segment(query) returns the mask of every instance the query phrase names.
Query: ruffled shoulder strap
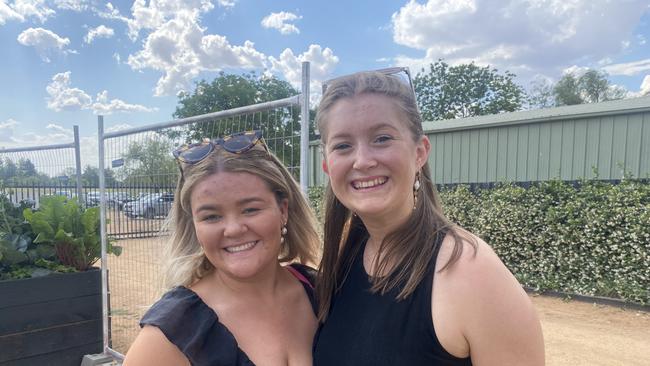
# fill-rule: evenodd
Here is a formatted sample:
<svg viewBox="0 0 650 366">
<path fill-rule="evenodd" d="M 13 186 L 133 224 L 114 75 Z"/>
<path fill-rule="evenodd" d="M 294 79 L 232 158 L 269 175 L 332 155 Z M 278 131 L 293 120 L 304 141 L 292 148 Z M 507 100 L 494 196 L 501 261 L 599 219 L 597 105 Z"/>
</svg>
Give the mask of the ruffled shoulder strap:
<svg viewBox="0 0 650 366">
<path fill-rule="evenodd" d="M 177 287 L 168 292 L 148 310 L 140 322 L 140 326 L 149 325 L 158 327 L 167 338 L 171 342 L 187 357 L 193 366 L 212 366 L 216 365 L 231 366 L 255 366 L 239 347 L 232 333 L 219 321 L 216 313 L 202 301 L 198 295 L 186 287 Z"/>
</svg>

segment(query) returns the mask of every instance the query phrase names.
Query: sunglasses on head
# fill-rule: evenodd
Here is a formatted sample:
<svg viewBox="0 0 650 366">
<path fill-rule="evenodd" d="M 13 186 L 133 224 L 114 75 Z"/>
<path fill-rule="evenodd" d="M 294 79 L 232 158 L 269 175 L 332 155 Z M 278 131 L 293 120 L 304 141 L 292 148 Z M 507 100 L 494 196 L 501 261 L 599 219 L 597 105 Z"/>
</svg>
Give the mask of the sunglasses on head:
<svg viewBox="0 0 650 366">
<path fill-rule="evenodd" d="M 263 138 L 261 130 L 254 130 L 237 133 L 213 140 L 205 139 L 201 142 L 187 145 L 180 146 L 171 153 L 177 160 L 186 164 L 195 164 L 203 160 L 218 146 L 230 153 L 237 154 L 242 154 L 252 149 L 256 144 L 260 143 L 268 153 L 268 148 Z"/>
<path fill-rule="evenodd" d="M 392 68 L 387 68 L 375 70 L 371 70 L 368 72 L 377 72 L 389 76 L 398 78 L 403 83 L 408 85 L 412 91 L 415 97 L 415 92 L 409 68 L 405 67 L 390 67 Z M 327 80 L 322 83 L 322 94 L 325 94 L 327 87 L 336 81 L 349 77 L 351 75 L 346 75 Z"/>
</svg>

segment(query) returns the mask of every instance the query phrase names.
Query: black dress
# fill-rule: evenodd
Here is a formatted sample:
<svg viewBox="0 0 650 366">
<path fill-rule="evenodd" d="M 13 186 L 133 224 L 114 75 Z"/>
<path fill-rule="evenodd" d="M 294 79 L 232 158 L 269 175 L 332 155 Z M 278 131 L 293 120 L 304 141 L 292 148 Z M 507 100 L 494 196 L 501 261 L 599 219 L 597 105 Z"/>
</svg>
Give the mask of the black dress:
<svg viewBox="0 0 650 366">
<path fill-rule="evenodd" d="M 314 366 L 358 366 L 407 365 L 411 366 L 424 365 L 471 365 L 470 358 L 458 358 L 448 353 L 439 342 L 432 323 L 431 308 L 432 284 L 438 248 L 434 253 L 428 272 L 412 294 L 404 300 L 396 301 L 399 289 L 395 288 L 384 295 L 371 292 L 371 280 L 364 269 L 363 262 L 363 248 L 356 257 L 341 290 L 334 298 L 326 322 L 320 326 L 315 337 L 314 350 Z M 439 235 L 437 249 L 444 235 Z"/>
<path fill-rule="evenodd" d="M 177 346 L 181 352 L 185 355 L 193 366 L 249 366 L 254 365 L 245 353 L 240 349 L 236 340 L 233 335 L 219 320 L 217 315 L 196 293 L 185 287 L 176 287 L 163 295 L 147 312 L 140 321 L 140 326 L 149 325 L 158 327 L 170 342 Z M 315 314 L 317 310 L 313 289 L 314 270 L 301 264 L 291 264 L 291 271 L 299 280 L 305 289 Z"/>
</svg>

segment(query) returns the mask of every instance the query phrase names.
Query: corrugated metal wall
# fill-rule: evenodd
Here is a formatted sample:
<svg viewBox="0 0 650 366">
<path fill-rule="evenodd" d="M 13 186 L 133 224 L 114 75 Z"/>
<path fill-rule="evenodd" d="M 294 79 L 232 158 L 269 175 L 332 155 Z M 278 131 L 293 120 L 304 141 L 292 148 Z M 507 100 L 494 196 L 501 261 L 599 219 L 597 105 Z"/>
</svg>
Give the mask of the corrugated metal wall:
<svg viewBox="0 0 650 366">
<path fill-rule="evenodd" d="M 622 179 L 625 170 L 635 177 L 650 178 L 650 96 L 595 104 L 563 107 L 445 121 L 425 122 L 424 129 L 431 142 L 432 148 L 429 161 L 434 181 L 439 184 L 462 183 L 484 183 L 502 181 L 517 181 L 521 182 L 553 179 L 574 180 L 594 177 L 593 168 L 597 168 L 600 179 Z M 318 142 L 311 145 L 310 185 L 322 185 L 327 181 L 321 169 L 321 157 Z"/>
</svg>

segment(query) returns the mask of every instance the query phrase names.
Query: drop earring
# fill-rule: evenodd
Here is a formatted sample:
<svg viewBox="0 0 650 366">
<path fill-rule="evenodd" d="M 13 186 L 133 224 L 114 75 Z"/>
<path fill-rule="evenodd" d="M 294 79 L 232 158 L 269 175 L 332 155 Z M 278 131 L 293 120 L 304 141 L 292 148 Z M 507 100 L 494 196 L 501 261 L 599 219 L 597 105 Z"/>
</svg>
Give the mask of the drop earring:
<svg viewBox="0 0 650 366">
<path fill-rule="evenodd" d="M 415 179 L 413 186 L 413 195 L 414 199 L 413 210 L 415 210 L 417 205 L 418 193 L 420 189 L 421 185 L 420 178 L 420 174 L 419 170 L 416 174 Z"/>
<path fill-rule="evenodd" d="M 282 245 L 285 241 L 285 235 L 286 235 L 288 231 L 285 223 L 282 228 L 281 231 L 281 239 L 280 241 Z"/>
</svg>

